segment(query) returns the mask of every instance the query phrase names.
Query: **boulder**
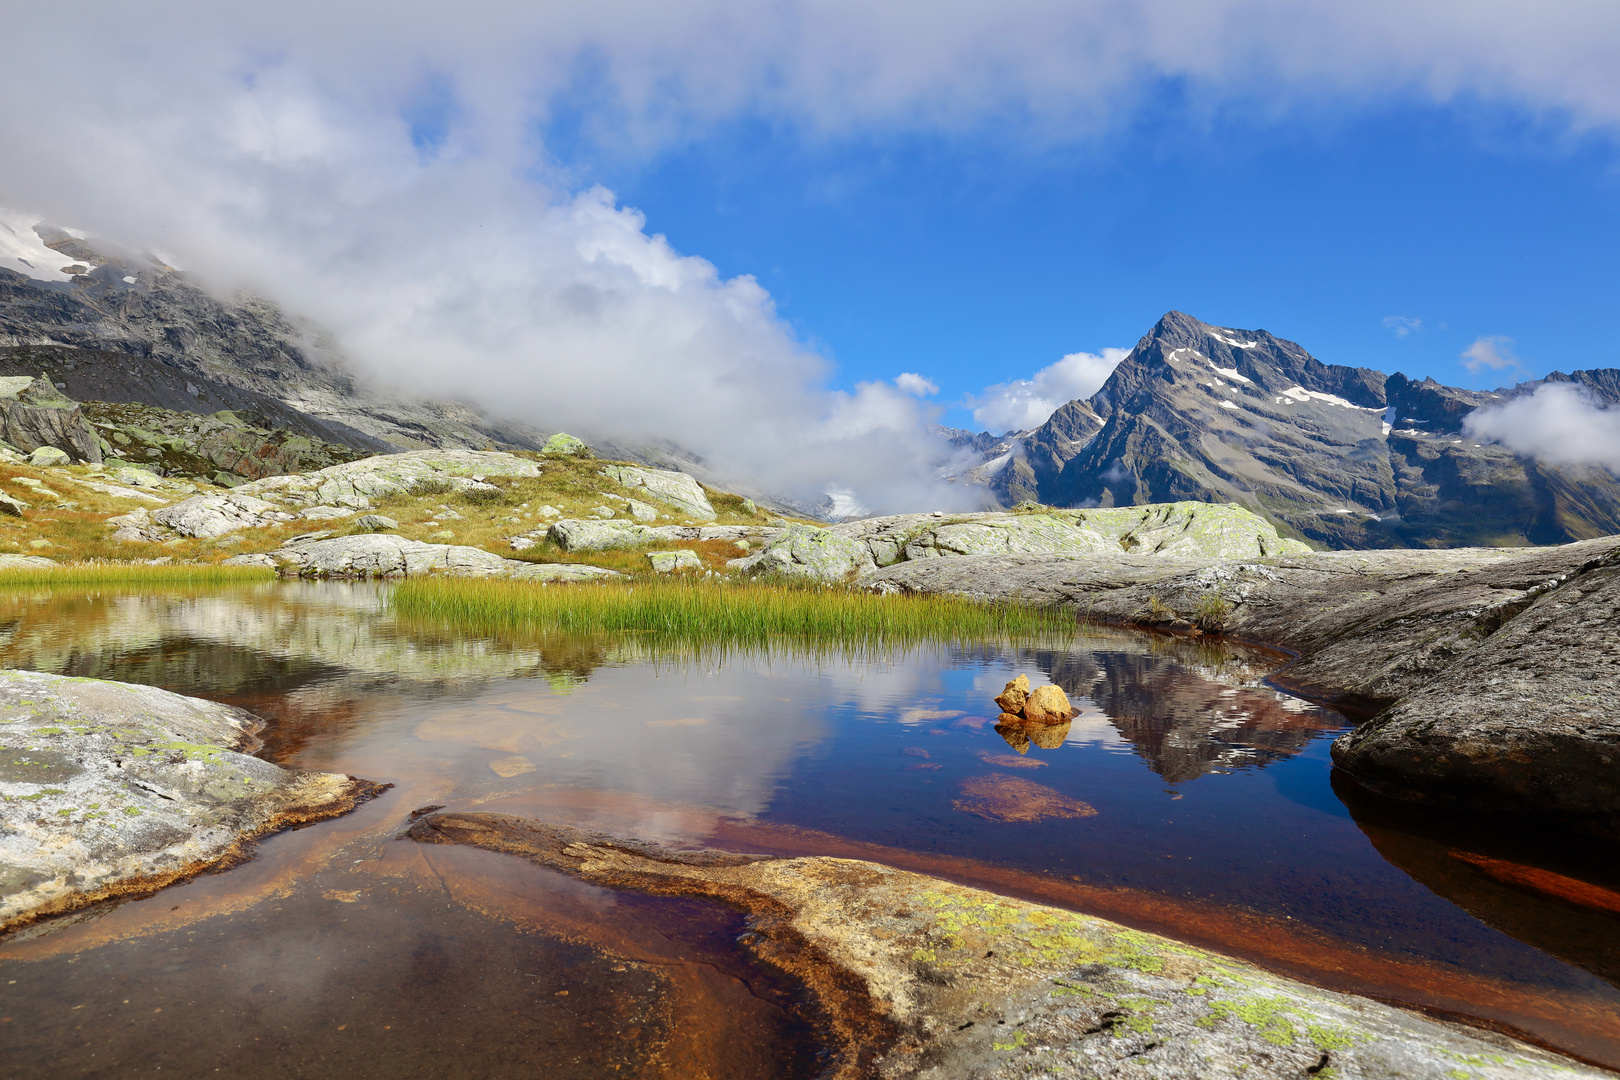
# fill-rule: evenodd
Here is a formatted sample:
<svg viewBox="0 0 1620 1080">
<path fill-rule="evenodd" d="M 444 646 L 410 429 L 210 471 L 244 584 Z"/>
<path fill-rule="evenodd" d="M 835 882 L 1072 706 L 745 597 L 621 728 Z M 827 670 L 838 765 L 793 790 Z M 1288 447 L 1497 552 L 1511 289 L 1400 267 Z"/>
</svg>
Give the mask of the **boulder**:
<svg viewBox="0 0 1620 1080">
<path fill-rule="evenodd" d="M 1198 559 L 1245 558 L 1311 554 L 1313 549 L 1303 542 L 1281 537 L 1271 522 L 1236 504 L 1181 502 L 1128 507 L 1080 510 L 1078 519 L 1085 527 L 1116 542 L 1123 551 Z"/>
<path fill-rule="evenodd" d="M 379 578 L 440 572 L 458 576 L 508 576 L 514 569 L 513 562 L 479 548 L 457 545 L 431 544 L 406 539 L 394 534 L 382 533 L 330 538 L 289 545 L 275 552 L 274 557 L 282 573 L 301 577 L 330 578 Z"/>
<path fill-rule="evenodd" d="M 151 512 L 151 521 L 188 537 L 211 538 L 246 528 L 255 528 L 294 520 L 293 515 L 282 511 L 273 504 L 238 490 L 226 494 L 194 497 Z"/>
<path fill-rule="evenodd" d="M 924 525 L 905 543 L 902 554 L 906 560 L 948 556 L 1047 553 L 1073 555 L 1112 554 L 1118 546 L 1099 533 L 1078 525 L 1073 519 L 1027 513 L 1023 515 L 999 515 L 974 521 L 952 522 L 947 519 L 938 525 Z"/>
<path fill-rule="evenodd" d="M 1029 694 L 1030 684 L 1026 675 L 1021 674 L 1006 684 L 1003 693 L 994 699 L 1005 713 L 1020 717 Z"/>
<path fill-rule="evenodd" d="M 653 571 L 663 574 L 689 570 L 699 570 L 703 567 L 698 553 L 689 549 L 670 551 L 650 552 L 646 554 Z"/>
<path fill-rule="evenodd" d="M 356 518 L 352 524 L 355 528 L 367 531 L 377 532 L 398 530 L 399 522 L 388 516 L 376 514 L 366 514 Z"/>
<path fill-rule="evenodd" d="M 101 441 L 84 415 L 79 404 L 61 394 L 48 378 L 0 377 L 0 440 L 26 454 L 44 448 L 53 448 L 65 454 L 69 459 L 98 464 L 102 461 Z"/>
<path fill-rule="evenodd" d="M 71 464 L 72 458 L 68 453 L 53 446 L 40 446 L 31 452 L 28 457 L 28 463 L 34 467 L 59 467 Z"/>
<path fill-rule="evenodd" d="M 750 574 L 773 573 L 831 581 L 843 580 L 875 567 L 868 546 L 831 530 L 795 525 L 783 530 L 759 553 L 727 562 L 728 569 Z"/>
<path fill-rule="evenodd" d="M 23 511 L 28 508 L 30 504 L 16 499 L 0 491 L 0 514 L 16 517 L 22 516 Z"/>
<path fill-rule="evenodd" d="M 5 553 L 0 555 L 0 571 L 9 570 L 40 570 L 55 569 L 58 564 L 52 559 L 45 557 Z"/>
<path fill-rule="evenodd" d="M 635 520 L 642 522 L 649 522 L 657 520 L 659 513 L 656 508 L 647 503 L 632 499 L 626 499 L 627 510 Z"/>
<path fill-rule="evenodd" d="M 262 722 L 242 710 L 145 686 L 6 669 L 0 673 L 0 785 L 6 795 L 0 839 L 0 932 L 109 898 L 145 894 L 242 854 L 245 843 L 272 831 L 341 814 L 380 788 L 350 776 L 284 769 L 252 756 Z"/>
<path fill-rule="evenodd" d="M 603 468 L 603 475 L 612 479 L 623 487 L 645 493 L 647 497 L 673 507 L 690 518 L 701 521 L 712 521 L 718 516 L 698 482 L 687 474 L 666 470 L 658 470 L 635 466 L 611 465 Z"/>
<path fill-rule="evenodd" d="M 1059 686 L 1049 684 L 1038 688 L 1030 693 L 1024 705 L 1023 714 L 1026 720 L 1034 724 L 1055 724 L 1070 720 L 1076 713 L 1063 690 Z"/>
<path fill-rule="evenodd" d="M 627 521 L 602 521 L 574 519 L 564 519 L 549 526 L 545 535 L 566 552 L 587 551 L 641 545 L 656 542 L 659 538 L 655 528 Z"/>
<path fill-rule="evenodd" d="M 559 432 L 550 437 L 541 449 L 541 453 L 548 456 L 590 456 L 587 444 L 583 441 L 568 434 Z"/>
</svg>

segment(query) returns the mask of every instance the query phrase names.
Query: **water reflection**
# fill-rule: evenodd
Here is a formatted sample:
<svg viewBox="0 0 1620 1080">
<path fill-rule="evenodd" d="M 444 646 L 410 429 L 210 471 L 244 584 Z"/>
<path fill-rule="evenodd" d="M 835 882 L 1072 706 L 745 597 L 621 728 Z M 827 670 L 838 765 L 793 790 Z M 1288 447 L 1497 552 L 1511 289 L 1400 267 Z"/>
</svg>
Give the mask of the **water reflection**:
<svg viewBox="0 0 1620 1080">
<path fill-rule="evenodd" d="M 1614 927 L 1601 921 L 1552 920 L 1537 900 L 1450 852 L 1512 859 L 1493 847 L 1434 838 L 1350 802 L 1354 822 L 1330 784 L 1325 738 L 1343 719 L 1265 685 L 1277 658 L 1257 651 L 1126 633 L 1086 633 L 1026 646 L 941 644 L 860 657 L 751 649 L 722 654 L 664 650 L 644 639 L 473 639 L 392 617 L 383 587 L 290 583 L 169 596 L 0 592 L 0 661 L 10 666 L 147 683 L 244 706 L 269 720 L 264 756 L 280 762 L 397 783 L 392 795 L 349 819 L 305 830 L 311 866 L 249 864 L 207 885 L 238 894 L 202 921 L 228 917 L 285 896 L 332 904 L 309 891 L 320 867 L 345 863 L 350 833 L 387 839 L 412 806 L 498 810 L 675 842 L 705 843 L 736 828 L 791 828 L 922 855 L 970 859 L 1042 879 L 1078 882 L 1097 895 L 1165 898 L 1166 910 L 1245 912 L 1359 953 L 1578 996 L 1611 991 L 1563 961 L 1615 978 Z M 1063 687 L 1079 713 L 1065 725 L 999 725 L 993 698 L 1016 675 Z M 103 921 L 137 934 L 140 919 Z"/>
</svg>

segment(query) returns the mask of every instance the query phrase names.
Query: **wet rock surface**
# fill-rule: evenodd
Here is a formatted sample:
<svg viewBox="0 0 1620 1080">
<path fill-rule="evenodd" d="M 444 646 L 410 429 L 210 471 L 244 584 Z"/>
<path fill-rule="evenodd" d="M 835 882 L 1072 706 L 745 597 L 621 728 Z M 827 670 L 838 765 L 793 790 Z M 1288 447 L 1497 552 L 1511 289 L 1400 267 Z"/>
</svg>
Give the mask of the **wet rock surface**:
<svg viewBox="0 0 1620 1080">
<path fill-rule="evenodd" d="M 351 776 L 283 769 L 252 756 L 262 723 L 244 711 L 146 686 L 12 670 L 0 671 L 0 933 L 103 900 L 140 895 L 244 856 L 247 843 L 272 831 L 342 814 L 380 788 Z"/>
<path fill-rule="evenodd" d="M 1193 633 L 1202 607 L 1219 600 L 1225 632 L 1297 653 L 1278 678 L 1314 696 L 1382 714 L 1335 745 L 1335 762 L 1358 780 L 1384 793 L 1498 813 L 1537 815 L 1597 835 L 1620 837 L 1620 647 L 1612 632 L 1620 617 L 1620 538 L 1611 537 L 1550 548 L 1337 552 L 1249 561 L 1200 561 L 1126 554 L 1085 559 L 1046 555 L 966 557 L 908 562 L 867 572 L 860 582 L 879 591 L 952 592 L 989 601 L 1017 600 L 1066 606 L 1086 619 Z"/>
<path fill-rule="evenodd" d="M 1097 919 L 863 861 L 819 857 L 786 859 L 715 851 L 679 850 L 497 814 L 445 813 L 421 817 L 406 833 L 420 842 L 464 844 L 522 857 L 597 884 L 661 894 L 712 897 L 749 913 L 748 948 L 805 984 L 814 1021 L 829 1046 L 828 1077 L 1010 1078 L 1015 1077 L 1335 1077 L 1488 1078 L 1610 1075 L 1498 1035 L 1460 1028 L 1361 998 L 1331 992 L 1261 971 L 1243 962 Z"/>
</svg>

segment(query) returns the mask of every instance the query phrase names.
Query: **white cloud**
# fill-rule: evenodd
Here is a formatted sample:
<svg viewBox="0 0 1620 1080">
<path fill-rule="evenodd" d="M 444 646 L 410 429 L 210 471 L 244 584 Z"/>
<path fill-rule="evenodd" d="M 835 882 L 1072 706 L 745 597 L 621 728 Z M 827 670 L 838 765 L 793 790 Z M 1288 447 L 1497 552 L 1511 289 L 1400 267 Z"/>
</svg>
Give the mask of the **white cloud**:
<svg viewBox="0 0 1620 1080">
<path fill-rule="evenodd" d="M 1074 353 L 1039 371 L 1030 379 L 1013 381 L 988 387 L 979 395 L 969 399 L 975 421 L 985 429 L 997 432 L 1026 430 L 1042 424 L 1059 408 L 1070 401 L 1091 396 L 1101 387 L 1113 370 L 1130 352 L 1126 349 L 1105 347 L 1100 354 Z"/>
<path fill-rule="evenodd" d="M 1476 439 L 1498 443 L 1512 450 L 1554 464 L 1597 464 L 1620 472 L 1620 410 L 1610 409 L 1593 397 L 1584 387 L 1561 383 L 1550 383 L 1539 386 L 1533 393 L 1475 410 L 1464 419 L 1464 430 Z"/>
<path fill-rule="evenodd" d="M 1397 337 L 1403 339 L 1422 328 L 1422 319 L 1417 317 L 1391 315 L 1385 317 L 1382 321 L 1384 327 L 1394 332 Z"/>
<path fill-rule="evenodd" d="M 907 393 L 919 397 L 925 397 L 937 394 L 939 390 L 937 383 L 918 374 L 912 373 L 903 373 L 895 379 L 895 383 L 898 388 Z"/>
<path fill-rule="evenodd" d="M 1462 365 L 1472 374 L 1478 374 L 1483 368 L 1498 371 L 1506 369 L 1519 369 L 1522 364 L 1514 352 L 1514 339 L 1503 336 L 1481 336 L 1461 353 Z"/>
</svg>

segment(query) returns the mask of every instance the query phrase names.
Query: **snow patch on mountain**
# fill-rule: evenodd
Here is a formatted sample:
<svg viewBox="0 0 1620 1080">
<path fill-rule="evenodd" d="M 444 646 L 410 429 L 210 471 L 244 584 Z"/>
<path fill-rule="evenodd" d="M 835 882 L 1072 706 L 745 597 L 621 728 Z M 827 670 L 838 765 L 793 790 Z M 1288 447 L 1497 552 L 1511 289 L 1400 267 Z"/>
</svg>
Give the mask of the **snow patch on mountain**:
<svg viewBox="0 0 1620 1080">
<path fill-rule="evenodd" d="M 42 220 L 39 216 L 0 207 L 0 267 L 16 271 L 36 280 L 51 282 L 69 282 L 74 275 L 64 272 L 63 267 L 75 265 L 77 261 L 47 247 L 32 227 Z M 77 235 L 74 230 L 63 229 L 71 235 Z"/>
</svg>

